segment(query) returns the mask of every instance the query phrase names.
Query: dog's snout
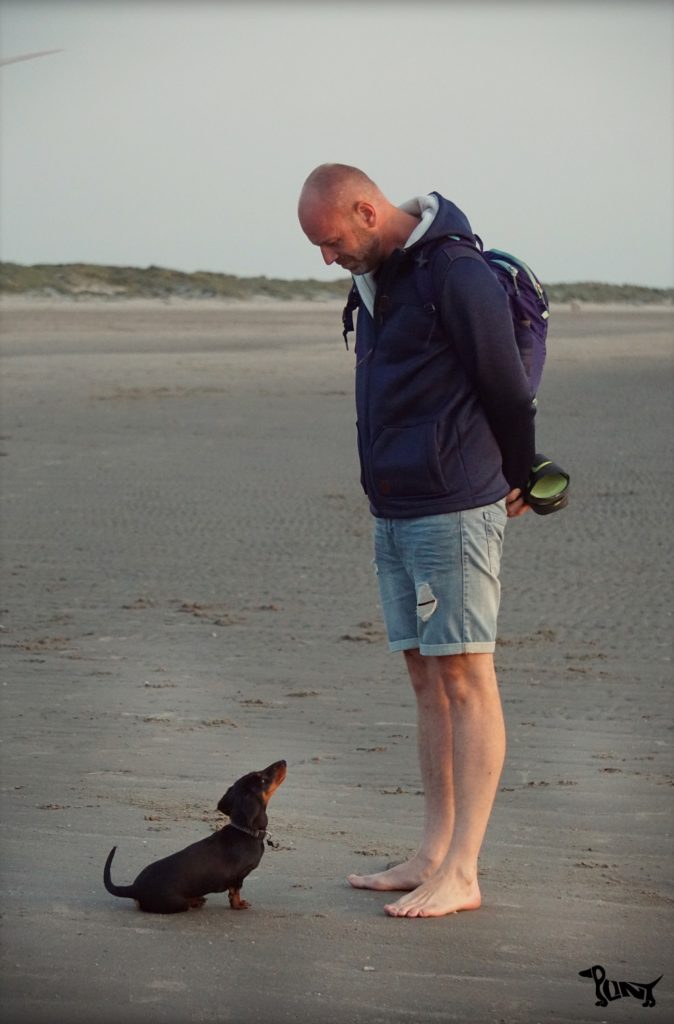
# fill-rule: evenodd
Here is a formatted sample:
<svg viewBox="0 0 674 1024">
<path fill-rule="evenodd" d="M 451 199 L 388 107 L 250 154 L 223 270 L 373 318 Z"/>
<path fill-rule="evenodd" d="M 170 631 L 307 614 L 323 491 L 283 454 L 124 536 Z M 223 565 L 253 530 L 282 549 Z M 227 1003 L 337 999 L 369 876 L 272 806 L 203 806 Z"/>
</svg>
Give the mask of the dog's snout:
<svg viewBox="0 0 674 1024">
<path fill-rule="evenodd" d="M 264 799 L 266 803 L 279 786 L 283 783 L 287 772 L 287 763 L 284 759 L 270 764 L 262 774 L 265 780 Z"/>
<path fill-rule="evenodd" d="M 283 759 L 269 765 L 263 772 L 264 775 L 268 775 L 273 777 L 275 781 L 283 781 L 287 772 L 287 762 Z"/>
</svg>

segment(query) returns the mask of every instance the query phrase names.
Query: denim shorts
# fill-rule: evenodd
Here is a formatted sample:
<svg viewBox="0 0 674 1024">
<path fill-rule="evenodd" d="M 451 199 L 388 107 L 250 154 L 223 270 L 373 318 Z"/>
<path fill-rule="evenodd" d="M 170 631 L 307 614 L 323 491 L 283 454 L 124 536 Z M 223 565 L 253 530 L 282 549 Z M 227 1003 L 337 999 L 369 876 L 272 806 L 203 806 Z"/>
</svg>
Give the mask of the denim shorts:
<svg viewBox="0 0 674 1024">
<path fill-rule="evenodd" d="M 490 505 L 446 514 L 408 519 L 376 518 L 374 532 L 375 564 L 390 651 L 400 651 L 418 648 L 422 655 L 441 655 L 465 653 L 489 653 L 494 651 L 500 595 L 499 569 L 506 520 L 505 500 Z"/>
</svg>

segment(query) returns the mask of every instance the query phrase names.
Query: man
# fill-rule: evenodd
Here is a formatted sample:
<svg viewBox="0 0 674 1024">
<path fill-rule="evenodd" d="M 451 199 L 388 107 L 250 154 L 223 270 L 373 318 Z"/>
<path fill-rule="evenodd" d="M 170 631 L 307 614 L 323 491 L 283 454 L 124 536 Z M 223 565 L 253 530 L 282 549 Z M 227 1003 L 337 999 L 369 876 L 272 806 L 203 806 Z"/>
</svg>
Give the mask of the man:
<svg viewBox="0 0 674 1024">
<path fill-rule="evenodd" d="M 492 809 L 505 755 L 505 730 L 493 660 L 500 589 L 498 576 L 504 522 L 528 509 L 521 494 L 534 459 L 533 400 L 517 349 L 506 295 L 488 266 L 480 258 L 453 258 L 443 251 L 432 259 L 428 242 L 451 236 L 473 237 L 463 212 L 436 192 L 395 207 L 361 170 L 341 164 L 323 164 L 310 174 L 301 191 L 298 211 L 301 228 L 329 265 L 335 263 L 352 273 L 359 295 L 356 347 L 356 399 L 361 479 L 375 518 L 375 561 L 390 649 L 403 652 L 417 703 L 419 756 L 425 796 L 424 831 L 418 851 L 406 862 L 374 874 L 348 876 L 353 887 L 407 892 L 384 908 L 391 917 L 430 917 L 479 907 L 482 900 L 478 880 L 478 856 Z M 425 305 L 419 291 L 418 274 L 432 272 L 437 302 Z"/>
</svg>

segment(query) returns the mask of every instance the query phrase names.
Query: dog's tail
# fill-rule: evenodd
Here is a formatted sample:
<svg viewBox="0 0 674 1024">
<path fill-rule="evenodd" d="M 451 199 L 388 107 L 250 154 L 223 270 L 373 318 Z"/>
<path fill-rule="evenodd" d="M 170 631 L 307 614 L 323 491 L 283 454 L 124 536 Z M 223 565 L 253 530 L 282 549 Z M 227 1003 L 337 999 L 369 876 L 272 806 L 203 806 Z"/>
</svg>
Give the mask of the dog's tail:
<svg viewBox="0 0 674 1024">
<path fill-rule="evenodd" d="M 113 883 L 111 879 L 110 868 L 117 847 L 113 847 L 108 856 L 104 868 L 104 874 L 103 878 L 105 887 L 110 894 L 120 897 L 135 898 L 135 891 L 133 885 L 125 886 L 119 886 Z"/>
</svg>

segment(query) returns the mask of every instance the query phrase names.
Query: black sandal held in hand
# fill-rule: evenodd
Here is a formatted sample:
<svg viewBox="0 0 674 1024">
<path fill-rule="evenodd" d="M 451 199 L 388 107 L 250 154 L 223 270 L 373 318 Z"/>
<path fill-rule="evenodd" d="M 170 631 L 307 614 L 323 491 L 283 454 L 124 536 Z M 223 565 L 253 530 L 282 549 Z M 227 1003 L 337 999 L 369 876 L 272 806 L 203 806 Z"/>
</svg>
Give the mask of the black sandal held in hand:
<svg viewBox="0 0 674 1024">
<path fill-rule="evenodd" d="M 570 477 L 562 468 L 542 454 L 537 453 L 524 494 L 525 501 L 537 515 L 548 515 L 565 507 L 568 503 L 568 496 Z"/>
</svg>

